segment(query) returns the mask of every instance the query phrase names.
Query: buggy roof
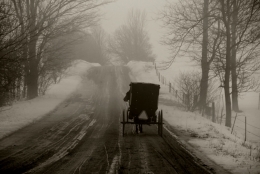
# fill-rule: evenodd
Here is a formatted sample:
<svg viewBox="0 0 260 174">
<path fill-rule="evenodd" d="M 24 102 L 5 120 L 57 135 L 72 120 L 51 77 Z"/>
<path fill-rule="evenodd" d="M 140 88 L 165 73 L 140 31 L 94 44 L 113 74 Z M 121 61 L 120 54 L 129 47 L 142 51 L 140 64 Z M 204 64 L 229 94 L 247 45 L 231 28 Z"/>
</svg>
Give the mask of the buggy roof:
<svg viewBox="0 0 260 174">
<path fill-rule="evenodd" d="M 153 85 L 161 87 L 160 86 L 160 85 L 152 83 L 140 82 L 131 82 L 129 86 L 134 85 L 151 85 L 152 86 Z"/>
</svg>

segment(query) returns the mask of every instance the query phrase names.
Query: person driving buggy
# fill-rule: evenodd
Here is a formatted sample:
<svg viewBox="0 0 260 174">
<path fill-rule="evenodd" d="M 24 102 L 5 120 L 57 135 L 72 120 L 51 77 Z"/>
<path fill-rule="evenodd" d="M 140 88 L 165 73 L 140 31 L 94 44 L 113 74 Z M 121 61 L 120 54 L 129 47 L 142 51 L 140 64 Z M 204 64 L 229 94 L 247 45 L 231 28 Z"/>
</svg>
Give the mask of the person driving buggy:
<svg viewBox="0 0 260 174">
<path fill-rule="evenodd" d="M 129 90 L 126 94 L 123 100 L 126 102 L 130 100 L 130 88 Z"/>
</svg>

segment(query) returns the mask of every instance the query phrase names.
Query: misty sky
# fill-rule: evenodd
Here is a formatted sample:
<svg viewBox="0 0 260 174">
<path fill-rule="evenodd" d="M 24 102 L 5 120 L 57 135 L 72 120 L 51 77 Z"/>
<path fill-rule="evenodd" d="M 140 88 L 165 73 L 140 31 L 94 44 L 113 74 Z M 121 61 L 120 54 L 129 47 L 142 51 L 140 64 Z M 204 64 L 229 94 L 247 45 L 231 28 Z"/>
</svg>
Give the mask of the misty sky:
<svg viewBox="0 0 260 174">
<path fill-rule="evenodd" d="M 125 23 L 125 21 L 127 18 L 128 12 L 132 9 L 138 9 L 146 12 L 147 16 L 146 30 L 148 31 L 151 43 L 153 46 L 153 50 L 156 55 L 158 56 L 155 57 L 159 60 L 166 60 L 169 56 L 169 52 L 166 46 L 161 45 L 160 43 L 161 37 L 165 32 L 161 26 L 161 24 L 159 20 L 157 20 L 159 11 L 162 10 L 167 1 L 168 0 L 117 0 L 117 1 L 108 5 L 104 6 L 101 8 L 101 12 L 104 13 L 103 19 L 101 20 L 101 24 L 104 29 L 107 33 L 111 34 L 120 26 Z M 171 1 L 175 1 L 177 0 L 173 0 Z"/>
</svg>

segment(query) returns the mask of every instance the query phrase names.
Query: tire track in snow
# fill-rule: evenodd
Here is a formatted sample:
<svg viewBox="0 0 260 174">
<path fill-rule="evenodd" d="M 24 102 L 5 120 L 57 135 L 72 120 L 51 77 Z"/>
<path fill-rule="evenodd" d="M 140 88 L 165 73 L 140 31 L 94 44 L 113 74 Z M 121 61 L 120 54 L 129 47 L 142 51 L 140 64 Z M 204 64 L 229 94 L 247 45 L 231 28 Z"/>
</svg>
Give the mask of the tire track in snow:
<svg viewBox="0 0 260 174">
<path fill-rule="evenodd" d="M 80 141 L 84 136 L 86 133 L 88 128 L 94 125 L 96 121 L 94 118 L 89 124 L 90 125 L 85 126 L 76 137 L 75 136 L 70 144 L 64 147 L 56 153 L 46 161 L 35 168 L 34 168 L 27 172 L 25 173 L 33 173 L 40 169 L 45 167 L 46 166 L 59 160 L 65 156 L 69 153 L 69 151 L 73 150 Z"/>
</svg>

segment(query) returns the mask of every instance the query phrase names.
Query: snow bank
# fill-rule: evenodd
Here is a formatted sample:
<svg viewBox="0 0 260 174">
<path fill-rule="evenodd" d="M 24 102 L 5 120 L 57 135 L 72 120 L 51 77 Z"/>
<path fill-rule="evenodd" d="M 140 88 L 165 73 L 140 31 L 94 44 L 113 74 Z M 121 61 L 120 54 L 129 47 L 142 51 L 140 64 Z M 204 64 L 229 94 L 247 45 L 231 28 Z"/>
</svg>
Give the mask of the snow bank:
<svg viewBox="0 0 260 174">
<path fill-rule="evenodd" d="M 0 111 L 0 138 L 4 137 L 12 132 L 17 130 L 41 118 L 45 115 L 50 112 L 68 97 L 72 93 L 74 92 L 81 81 L 81 76 L 90 68 L 94 66 L 100 66 L 97 64 L 93 64 L 83 61 L 75 61 L 71 67 L 66 71 L 66 76 L 57 84 L 53 84 L 49 89 L 44 96 L 41 96 L 31 100 L 18 102 L 9 107 L 2 107 Z"/>
<path fill-rule="evenodd" d="M 175 106 L 166 106 L 161 104 L 159 108 L 162 108 L 164 112 L 164 118 L 167 122 L 178 130 L 186 133 L 192 138 L 187 142 L 193 145 L 193 146 L 198 148 L 199 151 L 207 155 L 207 156 L 218 164 L 229 170 L 233 173 L 246 173 L 249 171 L 252 173 L 258 173 L 260 170 L 259 157 L 260 154 L 259 147 L 251 143 L 244 143 L 243 139 L 241 139 L 234 135 L 230 133 L 231 129 L 224 126 L 212 122 L 206 118 L 197 113 L 187 112 L 182 110 Z"/>
<path fill-rule="evenodd" d="M 130 61 L 127 65 L 131 70 L 130 77 L 133 82 L 144 82 L 149 83 L 160 84 L 159 80 L 156 78 L 154 78 L 155 76 L 154 66 L 152 62 L 148 62 L 134 61 Z"/>
</svg>

